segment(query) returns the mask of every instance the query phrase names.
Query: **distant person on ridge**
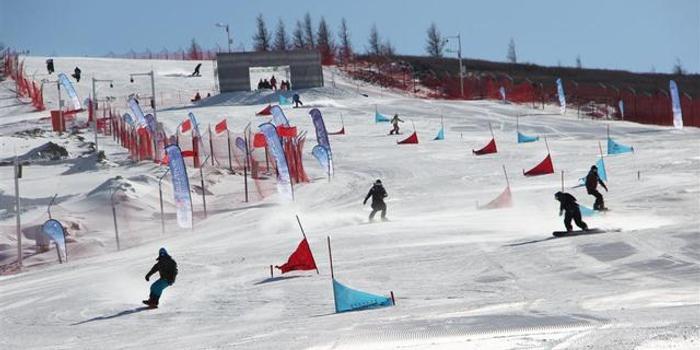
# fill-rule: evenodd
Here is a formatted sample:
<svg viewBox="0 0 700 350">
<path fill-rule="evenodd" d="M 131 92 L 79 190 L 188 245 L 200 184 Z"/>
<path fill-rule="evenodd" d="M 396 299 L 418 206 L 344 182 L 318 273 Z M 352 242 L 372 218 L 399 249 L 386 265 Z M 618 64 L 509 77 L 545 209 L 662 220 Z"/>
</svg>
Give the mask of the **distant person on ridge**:
<svg viewBox="0 0 700 350">
<path fill-rule="evenodd" d="M 382 184 L 381 180 L 377 179 L 371 189 L 370 189 L 363 202 L 363 206 L 371 196 L 373 202 L 371 203 L 372 211 L 369 216 L 369 221 L 372 222 L 376 213 L 381 210 L 381 218 L 383 221 L 387 221 L 386 214 L 387 207 L 384 200 L 388 195 L 385 189 Z"/>
<path fill-rule="evenodd" d="M 270 80 L 271 89 L 273 90 L 277 90 L 277 81 L 274 75 L 273 74 Z"/>
<path fill-rule="evenodd" d="M 195 96 L 194 97 L 191 101 L 192 102 L 196 102 L 201 100 L 201 96 L 199 92 L 196 92 Z"/>
<path fill-rule="evenodd" d="M 296 105 L 294 106 L 296 109 L 300 105 L 304 106 L 303 105 L 302 100 L 301 102 L 299 94 L 295 93 L 294 92 L 292 99 L 293 97 L 293 103 Z"/>
<path fill-rule="evenodd" d="M 52 58 L 50 58 L 46 60 L 46 67 L 49 75 L 53 73 L 54 73 L 54 62 Z"/>
<path fill-rule="evenodd" d="M 392 121 L 390 121 L 393 126 L 393 128 L 390 132 L 390 135 L 394 134 L 394 133 L 398 135 L 399 133 L 399 127 L 398 123 L 401 122 L 403 123 L 404 121 L 399 118 L 398 114 L 395 114 L 391 120 Z"/>
<path fill-rule="evenodd" d="M 145 276 L 146 281 L 149 281 L 150 276 L 159 271 L 160 278 L 158 280 L 151 284 L 150 291 L 150 295 L 148 300 L 143 300 L 143 303 L 152 308 L 157 308 L 159 303 L 160 298 L 164 289 L 174 284 L 178 271 L 177 264 L 168 253 L 165 248 L 160 248 L 156 264 L 152 268 Z"/>
<path fill-rule="evenodd" d="M 200 71 L 201 66 L 202 64 L 200 63 L 198 64 L 197 64 L 194 70 L 194 71 L 191 76 L 193 77 L 197 77 L 201 76 Z"/>
<path fill-rule="evenodd" d="M 81 72 L 80 68 L 76 66 L 74 70 L 74 74 L 71 76 L 74 77 L 76 80 L 76 82 L 79 82 L 81 77 Z"/>
<path fill-rule="evenodd" d="M 585 181 L 587 192 L 588 194 L 594 196 L 596 199 L 592 209 L 600 211 L 607 210 L 604 205 L 604 200 L 602 195 L 597 189 L 597 185 L 600 184 L 607 192 L 608 188 L 599 176 L 597 166 L 593 165 L 590 170 L 586 178 L 586 183 Z"/>
<path fill-rule="evenodd" d="M 560 191 L 555 194 L 555 199 L 560 202 L 560 206 L 559 217 L 565 212 L 564 222 L 567 232 L 572 231 L 572 227 L 571 223 L 572 219 L 573 219 L 577 226 L 581 228 L 582 230 L 587 231 L 588 227 L 586 223 L 582 221 L 580 209 L 576 201 L 576 198 L 570 194 Z"/>
</svg>

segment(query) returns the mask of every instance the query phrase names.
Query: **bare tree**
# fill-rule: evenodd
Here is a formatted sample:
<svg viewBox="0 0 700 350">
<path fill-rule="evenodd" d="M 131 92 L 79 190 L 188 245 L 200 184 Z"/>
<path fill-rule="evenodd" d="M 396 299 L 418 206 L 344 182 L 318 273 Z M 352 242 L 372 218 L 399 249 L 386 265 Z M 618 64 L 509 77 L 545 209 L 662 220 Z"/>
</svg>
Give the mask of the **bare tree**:
<svg viewBox="0 0 700 350">
<path fill-rule="evenodd" d="M 270 34 L 267 28 L 262 14 L 259 14 L 256 20 L 257 31 L 253 37 L 253 49 L 256 51 L 269 51 L 271 48 L 271 41 Z"/>
<path fill-rule="evenodd" d="M 306 44 L 304 39 L 303 30 L 301 22 L 297 20 L 295 28 L 292 35 L 292 44 L 295 49 L 302 49 L 306 47 Z"/>
<path fill-rule="evenodd" d="M 190 47 L 187 53 L 187 58 L 190 60 L 197 60 L 201 59 L 202 53 L 201 47 L 200 46 L 193 37 L 191 41 Z M 185 59 L 184 56 L 184 51 L 183 54 L 183 59 Z"/>
<path fill-rule="evenodd" d="M 515 43 L 513 38 L 511 38 L 508 47 L 507 55 L 506 58 L 508 62 L 513 63 L 517 63 L 517 59 Z"/>
<path fill-rule="evenodd" d="M 673 67 L 672 72 L 672 74 L 677 75 L 682 75 L 686 74 L 681 61 L 677 56 L 676 58 L 676 62 Z"/>
<path fill-rule="evenodd" d="M 427 36 L 426 45 L 425 49 L 429 56 L 434 57 L 442 57 L 444 48 L 446 44 L 446 42 L 442 36 L 435 23 L 433 21 L 427 30 Z"/>
<path fill-rule="evenodd" d="M 373 24 L 371 28 L 370 35 L 368 41 L 369 46 L 367 52 L 370 55 L 379 56 L 381 53 L 382 46 L 376 24 Z"/>
<path fill-rule="evenodd" d="M 381 44 L 380 53 L 383 56 L 390 57 L 395 56 L 395 49 L 393 45 L 389 39 L 387 39 Z"/>
<path fill-rule="evenodd" d="M 338 35 L 340 41 L 340 45 L 339 52 L 343 62 L 347 62 L 352 55 L 352 48 L 350 40 L 350 35 L 345 18 L 342 18 L 339 30 Z"/>
<path fill-rule="evenodd" d="M 582 69 L 582 63 L 580 55 L 581 54 L 577 55 L 576 60 L 576 68 L 581 69 Z"/>
<path fill-rule="evenodd" d="M 316 40 L 314 34 L 311 17 L 309 13 L 307 12 L 304 17 L 303 30 L 304 28 L 304 37 L 305 45 L 307 49 L 311 49 L 316 48 Z"/>
<path fill-rule="evenodd" d="M 278 21 L 278 22 L 273 46 L 274 50 L 282 51 L 287 50 L 290 46 L 290 40 L 286 32 L 284 23 L 281 18 Z"/>
<path fill-rule="evenodd" d="M 335 44 L 333 39 L 332 34 L 328 28 L 324 17 L 321 17 L 317 33 L 317 47 L 321 53 L 322 59 L 322 63 L 328 65 L 334 63 Z"/>
</svg>

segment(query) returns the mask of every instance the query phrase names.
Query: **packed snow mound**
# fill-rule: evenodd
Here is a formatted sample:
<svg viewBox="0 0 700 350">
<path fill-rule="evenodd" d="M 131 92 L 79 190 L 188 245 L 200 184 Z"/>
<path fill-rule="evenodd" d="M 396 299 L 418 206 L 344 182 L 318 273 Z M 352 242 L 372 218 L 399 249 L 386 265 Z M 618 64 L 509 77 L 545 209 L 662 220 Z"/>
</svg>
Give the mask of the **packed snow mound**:
<svg viewBox="0 0 700 350">
<path fill-rule="evenodd" d="M 50 141 L 42 145 L 34 148 L 22 155 L 18 156 L 19 162 L 55 161 L 60 160 L 68 157 L 69 154 L 65 147 L 59 145 Z M 12 162 L 13 158 L 7 158 L 5 162 Z"/>
<path fill-rule="evenodd" d="M 119 176 L 108 179 L 86 194 L 87 198 L 104 197 L 109 198 L 113 192 L 118 191 L 122 193 L 128 198 L 136 198 L 143 194 L 152 191 L 153 186 L 157 186 L 157 180 L 151 176 L 147 175 L 136 175 L 126 178 Z M 118 198 L 124 198 L 122 195 Z"/>
</svg>

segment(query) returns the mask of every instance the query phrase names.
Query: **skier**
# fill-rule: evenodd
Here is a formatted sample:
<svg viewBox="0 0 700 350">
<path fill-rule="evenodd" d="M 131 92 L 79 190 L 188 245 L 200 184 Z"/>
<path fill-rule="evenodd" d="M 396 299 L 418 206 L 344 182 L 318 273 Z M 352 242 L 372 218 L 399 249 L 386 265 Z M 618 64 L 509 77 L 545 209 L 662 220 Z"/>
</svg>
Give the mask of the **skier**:
<svg viewBox="0 0 700 350">
<path fill-rule="evenodd" d="M 81 70 L 76 66 L 74 70 L 74 74 L 71 76 L 74 77 L 76 80 L 76 82 L 79 82 L 81 77 Z"/>
<path fill-rule="evenodd" d="M 363 202 L 363 206 L 371 196 L 372 199 L 371 207 L 373 209 L 369 216 L 369 221 L 372 222 L 376 213 L 381 210 L 381 218 L 383 221 L 387 221 L 386 214 L 387 207 L 384 200 L 388 195 L 385 189 L 382 184 L 381 180 L 377 179 L 374 184 L 372 188 L 370 189 Z"/>
<path fill-rule="evenodd" d="M 274 75 L 273 74 L 270 80 L 271 89 L 273 90 L 277 90 L 277 81 Z"/>
<path fill-rule="evenodd" d="M 295 105 L 295 108 L 299 107 L 299 105 L 302 105 L 303 107 L 303 103 L 301 102 L 299 94 L 295 93 L 292 98 Z"/>
<path fill-rule="evenodd" d="M 193 77 L 197 77 L 201 76 L 200 73 L 200 69 L 202 64 L 200 63 L 198 63 L 195 68 L 194 71 L 191 76 Z"/>
<path fill-rule="evenodd" d="M 149 281 L 150 276 L 154 274 L 156 271 L 160 273 L 160 278 L 151 285 L 150 290 L 150 295 L 148 300 L 143 300 L 143 303 L 152 308 L 158 308 L 159 299 L 163 290 L 174 283 L 178 272 L 177 264 L 168 253 L 165 248 L 160 248 L 157 262 L 145 276 L 146 281 Z"/>
<path fill-rule="evenodd" d="M 559 217 L 565 212 L 564 222 L 567 232 L 572 231 L 572 227 L 571 223 L 572 219 L 573 219 L 577 226 L 581 228 L 582 230 L 587 231 L 588 227 L 586 223 L 582 221 L 581 214 L 579 207 L 574 196 L 570 194 L 560 191 L 555 194 L 555 199 L 560 202 L 560 206 Z"/>
<path fill-rule="evenodd" d="M 54 68 L 54 62 L 52 58 L 50 58 L 46 60 L 46 67 L 49 75 L 53 73 L 55 71 Z"/>
<path fill-rule="evenodd" d="M 394 134 L 394 133 L 398 135 L 399 133 L 399 128 L 398 123 L 401 122 L 403 123 L 404 121 L 399 118 L 398 114 L 395 114 L 391 120 L 391 124 L 393 125 L 393 129 L 390 131 L 390 135 Z"/>
<path fill-rule="evenodd" d="M 596 199 L 592 209 L 600 211 L 607 210 L 604 205 L 603 195 L 597 190 L 597 185 L 600 184 L 607 192 L 608 188 L 599 176 L 597 166 L 593 165 L 590 170 L 586 178 L 586 187 L 588 195 L 593 195 Z"/>
</svg>

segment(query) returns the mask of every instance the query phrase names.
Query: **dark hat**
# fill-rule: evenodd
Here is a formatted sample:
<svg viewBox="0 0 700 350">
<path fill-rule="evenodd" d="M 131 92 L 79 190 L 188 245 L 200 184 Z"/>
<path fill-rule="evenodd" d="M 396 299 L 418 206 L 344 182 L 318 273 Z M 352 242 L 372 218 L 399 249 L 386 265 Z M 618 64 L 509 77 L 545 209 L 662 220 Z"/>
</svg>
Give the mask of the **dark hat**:
<svg viewBox="0 0 700 350">
<path fill-rule="evenodd" d="M 159 256 L 168 256 L 168 254 L 167 250 L 163 247 L 162 246 L 159 250 Z"/>
<path fill-rule="evenodd" d="M 597 170 L 598 169 L 596 165 L 592 165 L 594 166 L 591 166 L 591 170 Z"/>
<path fill-rule="evenodd" d="M 379 179 L 378 178 L 375 182 L 375 186 L 377 184 L 382 184 L 381 180 Z"/>
<path fill-rule="evenodd" d="M 558 199 L 562 194 L 563 196 L 563 192 L 559 191 L 557 192 L 556 192 L 554 196 Z"/>
</svg>

